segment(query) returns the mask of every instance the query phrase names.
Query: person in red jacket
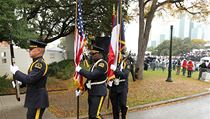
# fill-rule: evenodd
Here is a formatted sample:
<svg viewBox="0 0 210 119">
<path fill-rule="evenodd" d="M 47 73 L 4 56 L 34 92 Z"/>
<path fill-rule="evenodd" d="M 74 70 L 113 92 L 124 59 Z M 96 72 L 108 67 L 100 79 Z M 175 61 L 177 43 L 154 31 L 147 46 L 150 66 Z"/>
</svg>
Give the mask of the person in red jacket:
<svg viewBox="0 0 210 119">
<path fill-rule="evenodd" d="M 193 68 L 194 66 L 192 61 L 190 59 L 187 64 L 187 66 L 188 76 L 186 77 L 191 77 L 192 75 Z"/>
<path fill-rule="evenodd" d="M 186 72 L 187 66 L 187 60 L 185 58 L 182 62 L 182 73 L 184 77 Z"/>
</svg>

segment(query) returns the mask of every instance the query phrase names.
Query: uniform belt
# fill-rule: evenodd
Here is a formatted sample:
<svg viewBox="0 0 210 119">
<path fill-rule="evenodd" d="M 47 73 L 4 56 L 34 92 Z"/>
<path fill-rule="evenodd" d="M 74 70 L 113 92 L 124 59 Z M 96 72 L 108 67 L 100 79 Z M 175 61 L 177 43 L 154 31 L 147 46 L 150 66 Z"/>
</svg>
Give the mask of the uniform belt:
<svg viewBox="0 0 210 119">
<path fill-rule="evenodd" d="M 114 85 L 118 86 L 120 84 L 118 83 L 124 82 L 127 80 L 125 79 L 120 79 L 116 78 L 114 81 Z"/>
<path fill-rule="evenodd" d="M 26 87 L 29 89 L 46 89 L 46 87 Z"/>
<path fill-rule="evenodd" d="M 92 82 L 91 85 L 97 85 L 105 83 L 107 79 L 104 80 L 99 82 Z"/>
<path fill-rule="evenodd" d="M 119 82 L 125 82 L 127 80 L 125 79 L 120 79 Z"/>
</svg>

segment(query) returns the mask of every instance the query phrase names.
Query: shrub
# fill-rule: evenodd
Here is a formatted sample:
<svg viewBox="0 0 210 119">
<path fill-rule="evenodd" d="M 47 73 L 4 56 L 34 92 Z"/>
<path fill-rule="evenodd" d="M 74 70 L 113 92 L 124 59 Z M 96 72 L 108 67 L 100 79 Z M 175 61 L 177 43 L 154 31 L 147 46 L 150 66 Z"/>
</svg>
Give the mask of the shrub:
<svg viewBox="0 0 210 119">
<path fill-rule="evenodd" d="M 59 79 L 65 80 L 71 78 L 69 77 L 73 76 L 74 72 L 74 64 L 72 60 L 65 60 L 58 62 L 59 63 L 54 62 L 49 65 L 49 69 L 48 72 L 49 76 L 54 76 Z"/>
<path fill-rule="evenodd" d="M 6 74 L 2 76 L 0 76 L 0 95 L 10 93 L 11 88 L 12 90 L 11 80 L 6 79 L 8 75 Z"/>
</svg>

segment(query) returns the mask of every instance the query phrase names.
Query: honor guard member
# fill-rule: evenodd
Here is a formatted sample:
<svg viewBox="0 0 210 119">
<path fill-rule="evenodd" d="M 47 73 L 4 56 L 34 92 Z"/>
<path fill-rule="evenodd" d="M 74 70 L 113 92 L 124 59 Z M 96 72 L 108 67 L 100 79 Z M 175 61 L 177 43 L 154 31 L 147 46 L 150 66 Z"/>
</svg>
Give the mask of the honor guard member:
<svg viewBox="0 0 210 119">
<path fill-rule="evenodd" d="M 113 81 L 109 81 L 108 84 L 110 91 L 110 97 L 112 105 L 113 117 L 113 119 L 119 119 L 119 115 L 121 111 L 121 117 L 122 119 L 126 119 L 126 115 L 128 110 L 128 107 L 126 105 L 127 101 L 128 85 L 128 79 L 130 68 L 130 62 L 128 58 L 123 55 L 123 59 L 118 67 L 114 66 L 116 65 L 112 65 L 110 66 L 111 70 L 113 70 L 115 75 L 115 79 Z"/>
<path fill-rule="evenodd" d="M 85 90 L 88 90 L 88 101 L 89 107 L 88 111 L 89 119 L 102 119 L 100 113 L 105 97 L 107 94 L 106 86 L 107 74 L 108 65 L 106 61 L 103 58 L 104 49 L 100 47 L 94 45 L 90 53 L 93 61 L 93 65 L 91 66 L 90 71 L 87 71 L 83 69 L 79 66 L 76 67 L 76 71 L 87 79 L 85 85 Z M 80 95 L 80 91 L 76 91 L 76 96 Z"/>
<path fill-rule="evenodd" d="M 43 55 L 45 51 L 45 46 L 48 45 L 40 41 L 34 40 L 30 40 L 29 53 L 30 56 L 33 60 L 28 70 L 28 74 L 23 74 L 25 73 L 21 72 L 17 66 L 12 66 L 11 64 L 10 69 L 13 74 L 14 74 L 14 78 L 22 83 L 22 85 L 24 85 L 27 87 L 25 101 L 24 107 L 28 108 L 27 113 L 27 119 L 42 119 L 42 116 L 46 108 L 49 106 L 48 95 L 46 88 L 47 76 L 48 66 L 44 60 L 43 57 Z"/>
</svg>

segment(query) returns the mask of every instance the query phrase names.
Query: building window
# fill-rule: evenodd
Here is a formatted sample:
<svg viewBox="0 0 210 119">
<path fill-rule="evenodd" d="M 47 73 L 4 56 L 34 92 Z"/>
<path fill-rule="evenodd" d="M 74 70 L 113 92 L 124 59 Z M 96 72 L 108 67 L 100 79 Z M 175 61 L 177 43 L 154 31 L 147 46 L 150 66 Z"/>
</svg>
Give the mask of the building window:
<svg viewBox="0 0 210 119">
<path fill-rule="evenodd" d="M 1 52 L 1 56 L 4 57 L 6 57 L 6 52 Z"/>
<path fill-rule="evenodd" d="M 7 59 L 2 59 L 2 64 L 7 63 Z"/>
</svg>

